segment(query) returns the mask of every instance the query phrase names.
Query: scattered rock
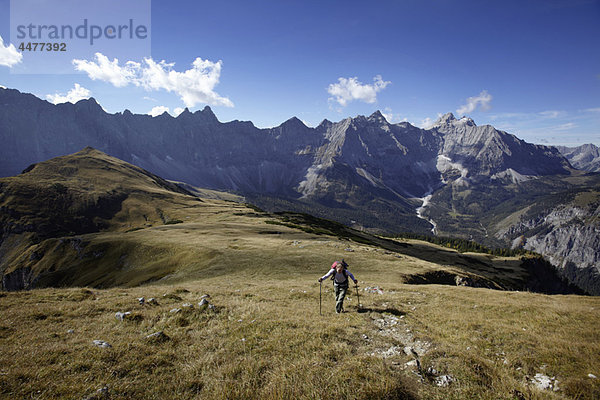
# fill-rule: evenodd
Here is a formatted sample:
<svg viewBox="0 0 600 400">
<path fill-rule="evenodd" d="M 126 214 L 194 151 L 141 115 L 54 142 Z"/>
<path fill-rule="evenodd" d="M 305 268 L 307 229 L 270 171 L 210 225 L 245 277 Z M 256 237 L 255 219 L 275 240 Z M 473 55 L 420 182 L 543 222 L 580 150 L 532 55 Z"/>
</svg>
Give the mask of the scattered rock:
<svg viewBox="0 0 600 400">
<path fill-rule="evenodd" d="M 110 398 L 109 387 L 105 386 L 101 388 L 97 390 L 96 390 L 95 394 L 92 395 L 84 398 L 84 400 L 94 400 L 105 399 Z"/>
<path fill-rule="evenodd" d="M 188 303 L 184 303 L 182 306 L 183 310 L 184 309 L 190 310 L 194 308 L 193 304 Z"/>
<path fill-rule="evenodd" d="M 109 388 L 108 386 L 104 386 L 96 391 L 96 394 L 99 395 L 103 396 L 108 397 L 109 393 Z"/>
<path fill-rule="evenodd" d="M 549 390 L 558 391 L 559 389 L 558 382 L 555 377 L 550 377 L 546 375 L 541 373 L 537 373 L 531 381 L 534 386 L 541 390 Z"/>
<path fill-rule="evenodd" d="M 405 364 L 408 367 L 417 367 L 418 363 L 416 359 L 410 361 Z"/>
<path fill-rule="evenodd" d="M 112 346 L 108 343 L 104 341 L 100 340 L 93 340 L 93 344 L 99 347 L 106 348 L 111 348 Z"/>
<path fill-rule="evenodd" d="M 162 342 L 170 339 L 163 331 L 160 331 L 153 333 L 146 336 L 146 339 L 156 342 Z"/>
<path fill-rule="evenodd" d="M 208 304 L 209 304 L 208 300 L 205 298 L 203 298 L 198 304 L 199 307 L 203 307 L 207 305 Z"/>
<path fill-rule="evenodd" d="M 131 312 L 119 312 L 115 313 L 115 318 L 120 321 L 122 321 L 127 318 L 131 315 Z"/>
<path fill-rule="evenodd" d="M 403 355 L 403 349 L 399 346 L 392 346 L 385 350 L 377 350 L 374 352 L 370 353 L 370 355 L 375 356 L 379 356 L 383 358 L 387 358 L 399 356 Z"/>
<path fill-rule="evenodd" d="M 454 378 L 450 375 L 442 375 L 438 377 L 435 380 L 436 385 L 440 387 L 448 387 L 454 380 Z"/>
<path fill-rule="evenodd" d="M 215 306 L 213 304 L 209 304 L 208 307 L 208 309 L 213 310 L 215 310 Z"/>
<path fill-rule="evenodd" d="M 473 286 L 473 283 L 471 278 L 457 275 L 455 277 L 455 282 L 456 286 Z"/>
<path fill-rule="evenodd" d="M 73 334 L 76 332 L 72 329 L 68 329 L 70 330 L 67 330 L 67 334 Z"/>
<path fill-rule="evenodd" d="M 365 334 L 363 334 L 362 337 L 364 340 L 369 340 L 369 337 Z"/>
<path fill-rule="evenodd" d="M 345 251 L 349 252 L 353 252 L 355 251 L 351 248 L 347 248 L 343 250 L 345 250 Z"/>
<path fill-rule="evenodd" d="M 592 379 L 597 379 L 597 376 L 593 374 L 589 373 L 591 374 L 588 374 L 588 377 Z"/>
<path fill-rule="evenodd" d="M 427 353 L 432 344 L 426 341 L 416 340 L 413 334 L 404 321 L 392 315 L 385 315 L 381 318 L 372 321 L 378 328 L 377 334 L 390 338 L 395 342 L 400 344 L 397 346 L 393 346 L 389 349 L 380 349 L 370 355 L 379 355 L 385 357 L 392 356 L 397 349 L 398 354 L 404 357 L 405 354 L 415 358 L 419 364 L 418 359 Z M 395 351 L 390 351 L 391 348 Z"/>
<path fill-rule="evenodd" d="M 159 305 L 156 299 L 155 298 L 151 298 L 149 299 L 148 299 L 147 303 L 151 305 Z"/>
<path fill-rule="evenodd" d="M 379 294 L 383 294 L 383 289 L 378 286 L 373 287 L 367 286 L 369 287 L 365 287 L 363 290 L 370 293 Z"/>
<path fill-rule="evenodd" d="M 139 297 L 141 298 L 137 298 L 138 301 L 140 305 L 144 305 L 145 303 L 145 298 L 143 297 Z"/>
<path fill-rule="evenodd" d="M 182 310 L 179 308 L 173 308 L 175 309 L 171 309 L 170 312 L 171 313 L 180 313 Z"/>
<path fill-rule="evenodd" d="M 181 301 L 182 299 L 181 297 L 171 293 L 172 294 L 163 294 L 163 299 L 168 299 L 176 301 Z"/>
<path fill-rule="evenodd" d="M 212 297 L 208 294 L 205 294 L 201 296 L 200 299 L 208 298 Z"/>
</svg>

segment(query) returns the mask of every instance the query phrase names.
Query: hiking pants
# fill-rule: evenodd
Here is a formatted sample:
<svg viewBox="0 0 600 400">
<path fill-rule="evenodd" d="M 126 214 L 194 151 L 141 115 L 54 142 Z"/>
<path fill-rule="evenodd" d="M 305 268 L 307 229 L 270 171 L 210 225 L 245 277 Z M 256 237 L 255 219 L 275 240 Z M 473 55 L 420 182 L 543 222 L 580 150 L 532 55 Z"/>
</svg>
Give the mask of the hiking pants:
<svg viewBox="0 0 600 400">
<path fill-rule="evenodd" d="M 336 283 L 334 283 L 335 292 L 336 300 L 336 312 L 339 313 L 342 311 L 343 307 L 343 303 L 346 293 L 348 289 L 348 284 L 342 284 L 340 285 Z"/>
</svg>

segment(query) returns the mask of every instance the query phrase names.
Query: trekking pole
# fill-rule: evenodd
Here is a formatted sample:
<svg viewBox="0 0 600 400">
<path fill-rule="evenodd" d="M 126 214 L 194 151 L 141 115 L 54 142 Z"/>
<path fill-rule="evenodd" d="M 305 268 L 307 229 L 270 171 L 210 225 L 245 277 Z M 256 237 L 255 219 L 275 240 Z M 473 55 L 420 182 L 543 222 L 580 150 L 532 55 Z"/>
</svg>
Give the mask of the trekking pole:
<svg viewBox="0 0 600 400">
<path fill-rule="evenodd" d="M 322 315 L 321 308 L 321 295 L 322 287 L 322 283 L 320 280 L 319 284 L 320 282 L 320 288 L 319 305 L 319 309 L 320 315 Z"/>
<path fill-rule="evenodd" d="M 360 311 L 360 309 L 361 306 L 359 296 L 358 285 L 356 284 L 355 286 L 357 294 L 357 304 L 358 302 L 357 306 Z"/>
</svg>

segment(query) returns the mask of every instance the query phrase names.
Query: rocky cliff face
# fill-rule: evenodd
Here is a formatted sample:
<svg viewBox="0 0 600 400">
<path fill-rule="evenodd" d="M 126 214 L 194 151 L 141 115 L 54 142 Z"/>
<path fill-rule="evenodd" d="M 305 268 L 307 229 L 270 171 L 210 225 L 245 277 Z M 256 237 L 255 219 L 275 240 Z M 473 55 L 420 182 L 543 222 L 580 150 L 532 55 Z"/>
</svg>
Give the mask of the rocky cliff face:
<svg viewBox="0 0 600 400">
<path fill-rule="evenodd" d="M 600 172 L 600 148 L 592 144 L 585 144 L 581 146 L 575 147 L 556 146 L 559 151 L 563 154 L 575 168 L 592 172 Z"/>
<path fill-rule="evenodd" d="M 380 112 L 335 122 L 325 121 L 315 128 L 310 128 L 294 117 L 275 128 L 258 129 L 249 121 L 220 122 L 209 107 L 193 113 L 186 110 L 175 119 L 166 113 L 156 117 L 128 112 L 108 114 L 92 99 L 55 105 L 15 90 L 0 89 L 0 176 L 15 175 L 31 164 L 90 146 L 163 177 L 201 187 L 238 192 L 265 208 L 301 211 L 336 220 L 355 227 L 390 232 L 410 231 L 424 233 L 434 232 L 477 240 L 495 246 L 508 246 L 519 236 L 495 234 L 501 229 L 517 231 L 524 222 L 508 216 L 532 204 L 539 204 L 543 196 L 564 191 L 581 191 L 599 187 L 598 182 L 579 184 L 569 161 L 555 148 L 530 144 L 491 126 L 478 126 L 469 118 L 456 118 L 450 113 L 445 115 L 429 130 L 420 129 L 408 123 L 390 124 Z M 528 247 L 577 266 L 597 264 L 597 258 L 588 255 L 584 264 L 578 261 L 594 242 L 592 229 L 585 232 L 589 239 L 571 243 L 567 238 L 578 233 L 564 230 L 554 238 L 540 232 L 529 234 Z M 505 223 L 498 229 L 496 219 L 507 217 Z M 556 265 L 566 270 L 568 265 L 557 261 Z M 562 204 L 560 200 L 552 200 L 552 207 Z M 531 232 L 541 228 L 534 223 Z M 562 246 L 563 238 L 571 245 Z"/>
<path fill-rule="evenodd" d="M 318 197 L 329 193 L 332 180 L 339 186 L 361 185 L 399 198 L 422 197 L 443 185 L 441 173 L 446 173 L 455 166 L 465 169 L 467 177 L 488 176 L 511 169 L 522 175 L 542 175 L 564 173 L 568 164 L 554 148 L 531 145 L 490 126 L 479 127 L 470 119 L 455 119 L 451 113 L 444 116 L 432 130 L 422 130 L 407 123 L 389 124 L 379 111 L 368 117 L 360 116 L 335 123 L 325 121 L 315 128 L 308 128 L 295 117 L 275 128 L 258 130 L 251 122 L 234 121 L 221 124 L 209 107 L 191 114 L 187 109 L 175 119 L 166 113 L 157 117 L 129 113 L 106 114 L 93 98 L 73 104 L 53 105 L 34 96 L 7 89 L 0 89 L 0 141 L 4 156 L 0 161 L 0 176 L 15 175 L 30 164 L 77 151 L 88 145 L 165 177 L 204 187 L 291 197 Z M 450 161 L 440 163 L 440 158 Z"/>
<path fill-rule="evenodd" d="M 513 242 L 513 247 L 521 247 L 544 255 L 550 263 L 557 267 L 560 274 L 573 284 L 592 294 L 600 295 L 600 241 L 600 205 L 593 203 L 582 207 L 571 204 L 561 204 L 545 212 L 535 215 L 526 215 L 507 229 L 497 232 L 498 237 Z"/>
<path fill-rule="evenodd" d="M 567 174 L 570 166 L 557 149 L 551 147 L 536 145 L 525 142 L 510 134 L 500 131 L 489 125 L 477 126 L 472 119 L 465 117 L 457 119 L 450 113 L 440 118 L 432 128 L 442 135 L 443 143 L 440 152 L 440 159 L 446 159 L 441 168 L 441 172 L 446 172 L 453 167 L 461 172 L 463 178 L 469 178 L 477 180 L 483 180 L 509 173 L 512 177 L 516 174 L 523 177 L 562 174 Z"/>
</svg>

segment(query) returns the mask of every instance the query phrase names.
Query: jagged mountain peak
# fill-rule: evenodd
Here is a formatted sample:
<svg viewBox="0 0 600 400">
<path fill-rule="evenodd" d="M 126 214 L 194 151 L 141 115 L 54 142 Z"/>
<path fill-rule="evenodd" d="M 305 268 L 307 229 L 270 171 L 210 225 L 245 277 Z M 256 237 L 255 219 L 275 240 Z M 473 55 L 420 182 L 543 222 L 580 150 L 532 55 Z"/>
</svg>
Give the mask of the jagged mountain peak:
<svg viewBox="0 0 600 400">
<path fill-rule="evenodd" d="M 575 168 L 592 172 L 600 172 L 600 148 L 593 144 L 589 143 L 577 147 L 555 146 L 569 161 Z"/>
<path fill-rule="evenodd" d="M 318 129 L 321 128 L 326 128 L 332 125 L 333 123 L 333 122 L 327 119 L 323 119 L 317 126 L 316 128 Z"/>
<path fill-rule="evenodd" d="M 294 116 L 293 116 L 281 124 L 280 127 L 291 128 L 296 128 L 294 127 L 303 128 L 307 128 L 307 126 L 298 118 Z"/>
<path fill-rule="evenodd" d="M 381 110 L 377 110 L 371 114 L 368 118 L 368 120 L 372 120 L 380 122 L 388 122 L 384 116 L 380 111 Z"/>
<path fill-rule="evenodd" d="M 193 114 L 190 112 L 188 107 L 185 107 L 183 111 L 176 117 L 179 118 L 185 118 Z"/>
<path fill-rule="evenodd" d="M 193 115 L 197 115 L 202 117 L 204 120 L 212 122 L 219 122 L 218 118 L 216 116 L 212 110 L 207 104 L 202 110 L 199 110 L 193 113 Z"/>
<path fill-rule="evenodd" d="M 438 119 L 435 123 L 434 126 L 438 126 L 440 125 L 452 123 L 454 121 L 456 121 L 456 119 L 453 113 L 451 112 L 449 112 L 440 117 Z"/>
<path fill-rule="evenodd" d="M 448 112 L 442 116 L 434 123 L 433 128 L 442 128 L 450 126 L 477 126 L 473 119 L 467 116 L 463 116 L 459 119 L 456 118 L 452 112 Z"/>
<path fill-rule="evenodd" d="M 94 97 L 89 97 L 91 98 L 85 99 L 79 100 L 79 101 L 75 103 L 75 107 L 79 109 L 84 109 L 92 111 L 100 111 L 104 112 L 104 110 L 100 104 L 98 103 Z"/>
</svg>

